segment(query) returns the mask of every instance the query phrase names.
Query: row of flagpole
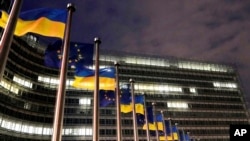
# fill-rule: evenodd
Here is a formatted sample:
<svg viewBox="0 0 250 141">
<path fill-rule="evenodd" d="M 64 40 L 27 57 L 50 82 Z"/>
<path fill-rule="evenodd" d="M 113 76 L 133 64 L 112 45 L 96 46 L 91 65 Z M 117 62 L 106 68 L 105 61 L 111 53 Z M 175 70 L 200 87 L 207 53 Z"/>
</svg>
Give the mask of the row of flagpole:
<svg viewBox="0 0 250 141">
<path fill-rule="evenodd" d="M 64 34 L 63 45 L 63 53 L 62 62 L 59 79 L 59 85 L 56 98 L 54 119 L 53 126 L 53 132 L 52 136 L 51 141 L 62 141 L 62 131 L 64 114 L 65 94 L 66 83 L 68 63 L 69 50 L 70 34 L 71 23 L 72 19 L 72 15 L 75 10 L 74 4 L 67 4 L 68 13 L 66 27 Z M 0 43 L 0 81 L 2 78 L 5 67 L 13 37 L 13 35 L 17 21 L 19 13 L 21 8 L 22 0 L 15 0 L 13 4 L 9 18 Z M 102 41 L 98 38 L 94 38 L 95 52 L 95 86 L 93 100 L 94 100 L 93 113 L 93 127 L 92 129 L 93 133 L 93 141 L 99 141 L 99 46 Z M 117 127 L 117 141 L 121 141 L 122 139 L 121 127 L 120 102 L 119 74 L 118 70 L 119 65 L 116 61 L 115 65 L 116 67 L 116 105 Z M 130 84 L 133 109 L 133 120 L 134 140 L 138 141 L 138 135 L 136 115 L 135 105 L 134 86 L 134 79 L 129 79 Z M 149 123 L 147 118 L 147 114 L 145 99 L 145 94 L 144 97 L 144 108 L 145 120 L 147 127 L 146 131 L 147 137 L 147 141 L 150 141 Z M 157 141 L 159 140 L 159 135 L 157 131 L 158 128 L 156 123 L 156 133 Z M 155 110 L 155 103 L 152 103 L 153 111 Z M 154 120 L 156 122 L 156 116 L 153 112 Z M 162 116 L 164 117 L 163 111 L 161 111 Z M 163 124 L 164 131 L 165 131 L 165 125 Z M 164 132 L 165 137 L 166 137 L 166 133 Z M 174 138 L 172 135 L 172 141 Z M 169 129 L 172 130 L 172 128 Z"/>
</svg>

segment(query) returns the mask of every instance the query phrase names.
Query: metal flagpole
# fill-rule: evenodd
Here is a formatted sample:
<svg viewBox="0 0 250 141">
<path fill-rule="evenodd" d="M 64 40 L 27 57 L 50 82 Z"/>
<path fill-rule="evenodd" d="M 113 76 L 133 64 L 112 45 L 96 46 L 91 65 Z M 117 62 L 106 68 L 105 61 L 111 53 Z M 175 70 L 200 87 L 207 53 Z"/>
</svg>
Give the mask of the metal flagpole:
<svg viewBox="0 0 250 141">
<path fill-rule="evenodd" d="M 68 61 L 69 52 L 70 34 L 71 23 L 72 19 L 72 15 L 75 10 L 74 4 L 70 3 L 67 5 L 68 13 L 66 27 L 64 36 L 63 53 L 62 62 L 60 72 L 59 84 L 57 92 L 57 96 L 56 101 L 54 119 L 53 128 L 52 141 L 61 141 L 62 137 L 62 132 L 64 113 L 65 95 L 65 91 L 67 75 Z"/>
<path fill-rule="evenodd" d="M 145 123 L 147 127 L 146 133 L 147 137 L 147 141 L 150 141 L 150 134 L 149 129 L 148 116 L 146 104 L 146 94 L 144 94 L 144 109 L 145 113 L 144 111 L 145 119 Z"/>
<path fill-rule="evenodd" d="M 121 128 L 121 114 L 120 110 L 121 112 L 120 105 L 120 94 L 119 79 L 119 65 L 121 65 L 117 62 L 114 63 L 114 64 L 116 67 L 116 108 L 117 124 L 117 141 L 121 141 L 121 135 L 122 137 Z"/>
<path fill-rule="evenodd" d="M 190 132 L 187 132 L 188 137 L 190 138 Z M 185 135 L 185 140 L 190 140 L 186 138 L 186 137 Z"/>
<path fill-rule="evenodd" d="M 136 113 L 135 102 L 134 87 L 134 81 L 135 80 L 131 79 L 128 81 L 130 82 L 131 92 L 132 101 L 133 113 L 133 122 L 134 136 L 134 141 L 138 141 L 137 125 Z"/>
<path fill-rule="evenodd" d="M 170 131 L 171 135 L 170 133 L 172 140 L 173 141 L 174 141 L 174 138 L 172 130 L 171 118 L 169 118 Z"/>
<path fill-rule="evenodd" d="M 157 141 L 159 141 L 159 138 L 158 127 L 156 119 L 155 108 L 156 103 L 153 102 L 152 104 L 153 108 L 153 113 L 154 121 L 156 124 L 155 123 L 156 129 L 156 135 Z"/>
<path fill-rule="evenodd" d="M 163 127 L 164 133 L 165 141 L 167 141 L 167 136 L 165 124 L 164 115 L 164 113 L 161 109 L 161 113 L 163 120 Z"/>
<path fill-rule="evenodd" d="M 22 3 L 22 0 L 15 0 L 12 6 L 12 7 L 7 23 L 3 33 L 2 38 L 0 42 L 0 80 L 2 79 L 4 72 L 8 56 L 11 45 L 12 44 L 13 36 L 17 22 L 18 18 Z"/>
<path fill-rule="evenodd" d="M 180 141 L 180 136 L 178 128 L 178 123 L 175 123 L 176 129 L 177 131 L 178 141 Z"/>
<path fill-rule="evenodd" d="M 183 140 L 186 141 L 185 133 L 182 127 L 182 132 Z"/>
<path fill-rule="evenodd" d="M 101 44 L 101 40 L 97 37 L 94 38 L 95 48 L 95 86 L 93 99 L 94 103 L 93 108 L 93 141 L 98 141 L 99 139 L 99 45 Z"/>
</svg>

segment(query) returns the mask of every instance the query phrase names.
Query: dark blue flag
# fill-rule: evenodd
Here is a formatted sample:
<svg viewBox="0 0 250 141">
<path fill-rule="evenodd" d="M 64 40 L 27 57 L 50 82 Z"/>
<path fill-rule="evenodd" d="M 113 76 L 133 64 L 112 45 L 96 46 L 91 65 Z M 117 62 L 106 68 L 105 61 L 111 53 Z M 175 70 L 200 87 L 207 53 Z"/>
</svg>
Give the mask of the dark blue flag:
<svg viewBox="0 0 250 141">
<path fill-rule="evenodd" d="M 129 105 L 131 103 L 131 99 L 130 86 L 129 84 L 125 84 L 127 85 L 123 85 L 121 88 L 121 96 L 120 103 L 125 105 Z"/>
<path fill-rule="evenodd" d="M 94 51 L 93 48 L 93 44 L 84 43 L 76 42 L 70 42 L 70 50 L 68 60 L 69 67 L 73 68 L 77 68 L 79 69 L 84 68 L 84 67 L 93 65 L 93 55 Z M 45 66 L 53 68 L 60 68 L 61 64 L 62 54 L 62 40 L 58 40 L 52 44 L 49 44 L 45 52 L 45 56 L 44 60 Z"/>
<path fill-rule="evenodd" d="M 107 90 L 101 90 L 99 91 L 100 103 L 100 107 L 105 107 L 111 104 L 114 104 L 115 102 L 115 91 Z"/>
</svg>

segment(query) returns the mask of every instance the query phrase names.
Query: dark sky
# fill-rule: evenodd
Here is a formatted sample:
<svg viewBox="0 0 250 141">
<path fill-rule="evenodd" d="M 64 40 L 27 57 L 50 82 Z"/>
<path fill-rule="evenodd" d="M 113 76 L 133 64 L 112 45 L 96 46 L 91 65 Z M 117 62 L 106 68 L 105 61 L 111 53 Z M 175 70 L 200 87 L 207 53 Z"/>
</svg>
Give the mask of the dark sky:
<svg viewBox="0 0 250 141">
<path fill-rule="evenodd" d="M 248 98 L 250 104 L 250 75 L 247 75 L 250 71 L 250 1 L 248 0 L 159 0 L 155 1 L 151 0 L 64 0 L 23 0 L 23 6 L 22 11 L 25 10 L 44 7 L 66 9 L 67 3 L 74 3 L 76 7 L 76 11 L 73 15 L 71 38 L 73 41 L 93 43 L 94 37 L 100 37 L 102 41 L 101 48 L 105 49 L 141 53 L 164 56 L 172 56 L 182 58 L 230 64 L 236 65 L 239 74 L 244 92 Z"/>
</svg>

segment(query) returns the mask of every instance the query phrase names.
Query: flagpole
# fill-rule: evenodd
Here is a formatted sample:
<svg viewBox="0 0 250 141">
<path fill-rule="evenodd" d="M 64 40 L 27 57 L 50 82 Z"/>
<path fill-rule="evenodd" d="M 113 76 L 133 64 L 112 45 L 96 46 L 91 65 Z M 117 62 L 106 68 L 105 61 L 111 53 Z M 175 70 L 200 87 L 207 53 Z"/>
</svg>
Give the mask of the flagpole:
<svg viewBox="0 0 250 141">
<path fill-rule="evenodd" d="M 170 134 L 173 141 L 174 141 L 174 135 L 173 137 L 172 127 L 171 118 L 169 118 L 170 131 L 171 134 Z"/>
<path fill-rule="evenodd" d="M 150 134 L 149 129 L 148 116 L 146 105 L 146 94 L 144 94 L 144 111 L 145 119 L 145 123 L 147 127 L 146 133 L 147 137 L 147 141 L 150 141 Z"/>
<path fill-rule="evenodd" d="M 22 0 L 15 0 L 12 6 L 12 7 L 7 23 L 3 33 L 2 36 L 0 43 L 0 82 L 3 76 L 7 60 L 10 48 L 12 43 L 14 31 L 15 31 L 16 26 L 18 18 L 22 4 Z"/>
<path fill-rule="evenodd" d="M 164 117 L 164 113 L 161 109 L 161 114 L 163 118 L 163 129 L 164 133 L 165 141 L 167 141 L 167 137 L 165 123 Z"/>
<path fill-rule="evenodd" d="M 95 48 L 95 86 L 93 99 L 94 103 L 93 108 L 93 141 L 99 141 L 99 46 L 101 43 L 101 42 L 100 38 L 96 37 L 94 38 Z"/>
<path fill-rule="evenodd" d="M 190 139 L 190 132 L 187 132 L 188 138 L 188 139 L 186 137 L 185 135 L 185 140 L 188 140 L 189 141 Z"/>
<path fill-rule="evenodd" d="M 62 62 L 60 72 L 59 84 L 57 92 L 57 96 L 56 101 L 54 119 L 53 128 L 52 141 L 61 141 L 62 137 L 63 120 L 64 116 L 65 95 L 66 82 L 67 76 L 68 60 L 70 37 L 70 32 L 72 17 L 72 15 L 75 10 L 75 8 L 73 4 L 72 3 L 68 3 L 67 5 L 68 13 L 66 27 L 64 35 L 63 50 Z"/>
<path fill-rule="evenodd" d="M 155 123 L 156 129 L 156 135 L 157 141 L 159 141 L 158 127 L 156 119 L 155 108 L 156 103 L 153 102 L 152 104 L 153 108 L 153 114 L 154 120 L 153 120 L 156 124 Z"/>
<path fill-rule="evenodd" d="M 178 123 L 175 123 L 176 129 L 177 131 L 178 141 L 180 141 L 180 136 L 179 131 L 177 127 L 178 127 Z"/>
<path fill-rule="evenodd" d="M 185 133 L 182 127 L 182 130 L 183 140 L 186 141 Z"/>
<path fill-rule="evenodd" d="M 137 125 L 136 113 L 135 102 L 134 87 L 134 81 L 135 80 L 131 79 L 128 81 L 130 82 L 131 92 L 132 101 L 133 111 L 133 122 L 134 136 L 134 141 L 138 141 Z"/>
<path fill-rule="evenodd" d="M 116 68 L 116 108 L 117 124 L 117 141 L 121 141 L 121 135 L 122 137 L 121 128 L 121 114 L 120 110 L 121 112 L 120 105 L 120 95 L 119 80 L 119 68 L 120 64 L 117 62 L 114 63 L 114 64 Z"/>
</svg>

